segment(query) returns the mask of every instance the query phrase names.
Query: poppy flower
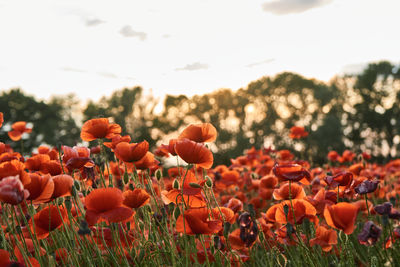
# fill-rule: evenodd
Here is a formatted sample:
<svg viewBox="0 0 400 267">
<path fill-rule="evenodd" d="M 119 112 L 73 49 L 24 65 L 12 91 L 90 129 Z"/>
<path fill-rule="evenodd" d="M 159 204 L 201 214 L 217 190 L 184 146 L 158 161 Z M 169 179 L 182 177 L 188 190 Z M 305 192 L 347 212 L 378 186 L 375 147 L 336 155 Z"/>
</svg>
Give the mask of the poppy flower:
<svg viewBox="0 0 400 267">
<path fill-rule="evenodd" d="M 9 176 L 11 177 L 3 178 L 0 182 L 0 201 L 13 205 L 16 205 L 20 203 L 29 196 L 29 191 L 25 190 L 18 176 Z"/>
<path fill-rule="evenodd" d="M 137 188 L 132 191 L 133 190 L 128 190 L 124 192 L 123 193 L 123 204 L 128 207 L 136 209 L 145 205 L 150 202 L 150 195 L 143 189 L 142 189 Z"/>
<path fill-rule="evenodd" d="M 294 155 L 288 150 L 281 150 L 277 152 L 277 155 L 280 160 L 285 161 L 291 161 L 294 157 Z"/>
<path fill-rule="evenodd" d="M 25 164 L 16 159 L 13 159 L 13 160 L 0 163 L 0 180 L 5 177 L 14 176 L 15 176 L 19 175 L 19 179 L 20 179 L 23 185 L 30 183 L 30 176 L 25 171 Z"/>
<path fill-rule="evenodd" d="M 345 150 L 342 154 L 342 155 L 339 159 L 339 160 L 341 163 L 345 162 L 349 162 L 353 161 L 354 157 L 355 159 L 356 154 L 353 152 L 349 150 Z"/>
<path fill-rule="evenodd" d="M 198 124 L 191 124 L 185 128 L 182 132 L 178 137 L 178 139 L 184 139 L 186 138 L 195 142 L 201 143 L 208 142 L 212 142 L 216 140 L 217 135 L 217 131 L 215 127 L 212 124 L 208 123 L 202 123 Z"/>
<path fill-rule="evenodd" d="M 15 245 L 14 249 L 14 253 L 16 257 L 18 262 L 10 262 L 9 265 L 1 265 L 0 263 L 0 266 L 5 266 L 9 267 L 14 266 L 25 266 L 40 267 L 40 262 L 39 264 L 38 260 L 33 257 L 32 257 L 35 253 L 35 246 L 32 240 L 33 239 L 25 238 L 24 243 L 24 245 L 22 242 L 18 241 L 19 245 Z M 38 252 L 39 250 L 39 255 L 42 256 L 46 254 L 46 251 L 41 247 L 39 247 Z M 19 248 L 25 247 L 26 244 L 26 249 L 23 253 Z M 23 254 L 28 256 L 28 258 L 24 258 Z"/>
<path fill-rule="evenodd" d="M 25 168 L 31 171 L 40 171 L 42 168 L 43 164 L 49 161 L 50 161 L 50 157 L 46 154 L 38 154 L 30 158 L 25 161 Z"/>
<path fill-rule="evenodd" d="M 306 217 L 311 221 L 317 224 L 318 220 L 316 216 L 316 209 L 308 201 L 300 199 L 292 199 L 293 209 L 290 201 L 286 200 L 278 204 L 276 204 L 269 208 L 266 213 L 266 217 L 269 221 L 278 223 L 285 224 L 289 222 L 292 224 L 301 224 Z M 294 221 L 293 215 L 296 217 Z"/>
<path fill-rule="evenodd" d="M 233 224 L 235 221 L 235 216 L 234 212 L 230 208 L 222 207 L 217 207 L 212 209 L 212 213 L 214 218 L 218 220 L 227 222 L 231 224 Z"/>
<path fill-rule="evenodd" d="M 72 148 L 67 146 L 62 147 L 63 151 L 63 155 L 62 159 L 69 171 L 71 172 L 76 169 L 80 169 L 84 167 L 84 166 L 89 167 L 89 168 L 94 166 L 94 162 L 93 161 L 90 157 L 90 149 L 89 149 L 85 147 L 78 147 L 76 146 Z"/>
<path fill-rule="evenodd" d="M 300 165 L 298 164 L 290 164 L 280 165 L 276 164 L 273 168 L 273 172 L 276 177 L 283 181 L 297 181 L 304 180 L 308 181 L 312 178 L 311 177 L 310 173 Z"/>
<path fill-rule="evenodd" d="M 229 234 L 228 239 L 232 248 L 236 250 L 240 250 L 251 247 L 257 239 L 258 235 L 258 231 L 259 231 L 256 224 L 253 224 L 253 227 L 249 230 L 242 228 L 235 229 L 232 233 Z"/>
<path fill-rule="evenodd" d="M 296 126 L 292 126 L 290 130 L 290 135 L 288 136 L 292 139 L 300 139 L 304 137 L 307 137 L 309 133 L 307 131 L 306 132 L 304 127 Z"/>
<path fill-rule="evenodd" d="M 358 238 L 359 243 L 362 244 L 370 246 L 375 244 L 379 238 L 383 230 L 371 221 L 367 221 L 364 225 L 364 226 L 361 232 L 359 233 Z"/>
<path fill-rule="evenodd" d="M 340 157 L 340 155 L 335 151 L 330 151 L 327 156 L 328 160 L 334 162 L 338 161 Z"/>
<path fill-rule="evenodd" d="M 188 139 L 183 139 L 177 141 L 175 145 L 175 151 L 185 162 L 195 164 L 200 167 L 207 169 L 211 168 L 213 163 L 213 156 L 211 151 L 207 147 L 200 143 L 197 143 Z"/>
<path fill-rule="evenodd" d="M 343 230 L 345 234 L 350 234 L 354 231 L 355 227 L 355 222 L 358 212 L 358 208 L 354 205 L 346 202 L 342 202 L 334 205 L 326 206 L 324 212 L 324 217 L 327 224 L 332 227 L 338 229 Z"/>
<path fill-rule="evenodd" d="M 328 229 L 323 226 L 319 226 L 316 230 L 316 237 L 310 240 L 310 245 L 312 246 L 316 245 L 320 245 L 323 251 L 325 252 L 329 252 L 332 248 L 333 246 L 337 244 L 337 235 L 336 231 L 332 229 Z"/>
<path fill-rule="evenodd" d="M 149 145 L 147 141 L 142 141 L 144 142 L 130 144 L 126 142 L 121 142 L 117 144 L 114 150 L 114 152 L 117 158 L 125 162 L 132 162 L 137 161 L 144 157 L 148 151 L 149 147 Z"/>
<path fill-rule="evenodd" d="M 39 174 L 33 173 L 29 174 L 31 179 L 31 181 L 29 184 L 25 185 L 25 189 L 29 192 L 29 196 L 26 200 L 32 201 L 33 204 L 43 203 L 48 202 L 51 198 L 53 194 L 54 190 L 54 182 L 50 175 L 46 175 L 40 176 Z"/>
<path fill-rule="evenodd" d="M 11 127 L 12 127 L 12 131 L 9 131 L 8 134 L 11 140 L 15 141 L 19 141 L 24 133 L 31 133 L 32 129 L 33 128 L 27 128 L 26 126 L 26 122 L 24 121 L 20 121 L 13 123 Z"/>
<path fill-rule="evenodd" d="M 129 220 L 134 214 L 131 208 L 123 206 L 123 195 L 122 191 L 117 188 L 109 188 L 105 188 L 95 189 L 88 194 L 85 199 L 86 214 L 85 218 L 89 225 L 93 225 L 99 221 L 105 221 L 109 223 L 116 222 L 123 222 Z"/>
<path fill-rule="evenodd" d="M 0 129 L 2 126 L 4 121 L 4 117 L 2 112 L 0 112 Z"/>
<path fill-rule="evenodd" d="M 150 152 L 146 152 L 146 154 L 139 160 L 132 163 L 135 165 L 135 168 L 140 170 L 153 169 L 153 170 L 158 168 L 159 161 L 156 160 L 154 156 L 155 155 Z"/>
<path fill-rule="evenodd" d="M 275 200 L 287 200 L 291 198 L 294 199 L 303 199 L 306 195 L 304 190 L 302 186 L 298 184 L 294 183 L 290 185 L 288 184 L 290 183 L 284 183 L 286 184 L 282 184 L 280 188 L 278 188 L 273 191 L 273 196 Z M 289 196 L 289 185 L 290 189 L 291 196 Z"/>
<path fill-rule="evenodd" d="M 322 214 L 324 211 L 326 205 L 331 205 L 336 203 L 336 198 L 337 198 L 336 194 L 333 194 L 333 199 L 330 199 L 329 196 L 329 192 L 331 191 L 326 191 L 325 188 L 321 188 L 313 197 L 311 196 L 307 196 L 306 199 L 309 202 L 316 208 L 317 212 L 317 214 Z"/>
<path fill-rule="evenodd" d="M 232 210 L 236 213 L 243 210 L 243 202 L 240 200 L 236 198 L 231 198 L 224 206 Z"/>
<path fill-rule="evenodd" d="M 351 183 L 353 179 L 353 175 L 352 173 L 343 171 L 344 172 L 340 172 L 333 176 L 326 176 L 325 179 L 326 183 L 333 188 L 339 186 L 349 186 Z"/>
<path fill-rule="evenodd" d="M 210 214 L 208 208 L 195 208 L 189 209 L 184 211 L 184 217 L 181 213 L 176 222 L 176 228 L 177 232 L 191 235 L 202 234 L 206 234 L 206 235 L 218 233 L 222 228 L 222 222 L 219 220 L 209 220 L 209 216 Z"/>
<path fill-rule="evenodd" d="M 50 205 L 46 207 L 34 215 L 33 219 L 34 225 L 34 230 L 38 239 L 43 239 L 47 237 L 51 231 L 53 231 L 61 227 L 63 223 L 67 221 L 67 213 L 65 209 L 61 206 Z"/>
<path fill-rule="evenodd" d="M 376 190 L 378 185 L 380 181 L 375 179 L 375 180 L 372 181 L 368 180 L 363 181 L 363 182 L 354 188 L 355 192 L 359 194 L 365 194 L 373 192 Z"/>
<path fill-rule="evenodd" d="M 92 141 L 96 139 L 103 138 L 111 139 L 112 138 L 116 135 L 121 133 L 122 130 L 119 124 L 110 124 L 107 118 L 98 118 L 96 119 L 92 119 L 85 122 L 82 127 L 80 136 L 83 141 Z"/>
<path fill-rule="evenodd" d="M 67 196 L 71 195 L 71 191 L 74 181 L 74 180 L 71 176 L 64 174 L 63 174 L 55 176 L 51 178 L 54 184 L 54 190 L 51 199 L 55 199 L 59 197 Z"/>
<path fill-rule="evenodd" d="M 227 171 L 223 172 L 219 179 L 215 181 L 217 187 L 223 189 L 232 185 L 238 185 L 239 183 L 240 175 L 237 171 L 233 170 L 229 171 Z"/>
<path fill-rule="evenodd" d="M 115 135 L 112 139 L 111 142 L 104 142 L 103 144 L 107 147 L 113 150 L 114 150 L 117 145 L 122 142 L 127 142 L 128 144 L 131 140 L 131 137 L 129 135 L 123 136 L 119 135 Z"/>
</svg>

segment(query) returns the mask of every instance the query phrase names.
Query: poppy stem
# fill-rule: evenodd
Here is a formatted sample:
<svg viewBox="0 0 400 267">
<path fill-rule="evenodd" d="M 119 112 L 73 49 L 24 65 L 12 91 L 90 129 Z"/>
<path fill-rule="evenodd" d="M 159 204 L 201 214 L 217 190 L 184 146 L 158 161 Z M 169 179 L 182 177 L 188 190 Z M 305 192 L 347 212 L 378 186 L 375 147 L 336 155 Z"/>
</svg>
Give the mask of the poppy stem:
<svg viewBox="0 0 400 267">
<path fill-rule="evenodd" d="M 368 213 L 368 218 L 370 221 L 371 217 L 369 209 L 368 200 L 367 194 L 364 194 L 366 204 L 366 208 Z"/>
</svg>

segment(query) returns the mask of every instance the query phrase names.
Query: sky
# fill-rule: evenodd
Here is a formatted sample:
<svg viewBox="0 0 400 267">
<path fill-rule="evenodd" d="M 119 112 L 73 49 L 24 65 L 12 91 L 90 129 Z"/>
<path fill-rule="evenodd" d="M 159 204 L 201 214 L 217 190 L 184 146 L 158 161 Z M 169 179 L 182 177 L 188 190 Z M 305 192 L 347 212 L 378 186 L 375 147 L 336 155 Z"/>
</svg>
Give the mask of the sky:
<svg viewBox="0 0 400 267">
<path fill-rule="evenodd" d="M 96 99 L 110 95 L 115 90 L 139 85 L 157 97 L 167 94 L 201 94 L 221 88 L 238 89 L 266 75 L 274 75 L 283 71 L 292 71 L 311 78 L 328 81 L 336 74 L 359 72 L 367 63 L 385 60 L 400 63 L 400 38 L 398 34 L 398 16 L 400 8 L 400 1 L 396 0 L 170 0 L 148 0 L 144 1 L 128 0 L 102 1 L 95 0 L 0 0 L 0 91 L 18 87 L 28 93 L 42 99 L 74 92 L 81 100 Z"/>
</svg>

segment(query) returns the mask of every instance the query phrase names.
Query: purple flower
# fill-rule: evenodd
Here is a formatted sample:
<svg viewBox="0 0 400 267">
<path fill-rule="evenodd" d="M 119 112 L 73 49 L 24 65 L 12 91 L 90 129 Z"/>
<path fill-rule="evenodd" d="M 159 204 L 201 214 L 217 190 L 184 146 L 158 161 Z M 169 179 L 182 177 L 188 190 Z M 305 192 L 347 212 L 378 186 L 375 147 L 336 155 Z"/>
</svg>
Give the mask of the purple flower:
<svg viewBox="0 0 400 267">
<path fill-rule="evenodd" d="M 369 221 L 365 223 L 363 229 L 358 236 L 358 241 L 362 244 L 370 246 L 375 244 L 381 235 L 382 229 L 373 223 L 375 222 Z"/>
<path fill-rule="evenodd" d="M 373 192 L 376 190 L 378 185 L 380 181 L 378 180 L 369 181 L 371 180 L 365 180 L 360 184 L 355 187 L 355 192 L 359 194 L 365 194 Z"/>
</svg>

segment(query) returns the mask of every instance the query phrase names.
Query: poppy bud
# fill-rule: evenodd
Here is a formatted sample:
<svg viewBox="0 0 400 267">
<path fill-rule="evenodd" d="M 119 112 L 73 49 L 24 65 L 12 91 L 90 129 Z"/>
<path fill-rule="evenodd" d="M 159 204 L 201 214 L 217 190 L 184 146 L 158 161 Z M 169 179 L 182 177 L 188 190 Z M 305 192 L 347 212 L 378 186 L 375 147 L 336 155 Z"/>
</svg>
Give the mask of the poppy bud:
<svg viewBox="0 0 400 267">
<path fill-rule="evenodd" d="M 179 183 L 177 179 L 174 179 L 173 184 L 173 188 L 175 189 L 179 189 Z"/>
<path fill-rule="evenodd" d="M 259 175 L 258 174 L 253 172 L 252 174 L 251 172 L 251 178 L 255 180 L 259 179 Z"/>
<path fill-rule="evenodd" d="M 80 185 L 79 181 L 75 180 L 74 182 L 74 186 L 79 192 L 80 190 Z"/>
<path fill-rule="evenodd" d="M 205 183 L 208 188 L 212 188 L 213 184 L 211 178 L 208 176 L 206 176 L 206 183 Z"/>
<path fill-rule="evenodd" d="M 179 207 L 176 207 L 174 210 L 173 214 L 175 219 L 176 220 L 177 220 L 181 213 Z"/>
<path fill-rule="evenodd" d="M 72 207 L 72 205 L 71 201 L 69 197 L 67 197 L 64 202 L 65 204 L 66 209 L 70 211 L 71 211 Z"/>
<path fill-rule="evenodd" d="M 202 188 L 199 184 L 195 183 L 189 183 L 189 186 L 195 188 Z"/>
<path fill-rule="evenodd" d="M 62 197 L 60 197 L 56 199 L 57 201 L 57 205 L 62 205 L 64 202 L 64 198 Z"/>
<path fill-rule="evenodd" d="M 125 185 L 129 183 L 129 177 L 128 173 L 125 172 L 123 176 L 123 181 Z"/>
<path fill-rule="evenodd" d="M 133 184 L 129 184 L 129 189 L 133 191 L 135 188 Z"/>
<path fill-rule="evenodd" d="M 224 225 L 224 236 L 227 236 L 229 233 L 231 226 L 232 225 L 228 222 L 225 222 Z"/>
<path fill-rule="evenodd" d="M 157 169 L 155 173 L 155 174 L 157 181 L 160 181 L 162 178 L 162 171 L 159 169 Z"/>
<path fill-rule="evenodd" d="M 71 191 L 71 195 L 75 197 L 77 197 L 77 191 L 74 184 L 73 186 L 72 184 Z"/>
</svg>

